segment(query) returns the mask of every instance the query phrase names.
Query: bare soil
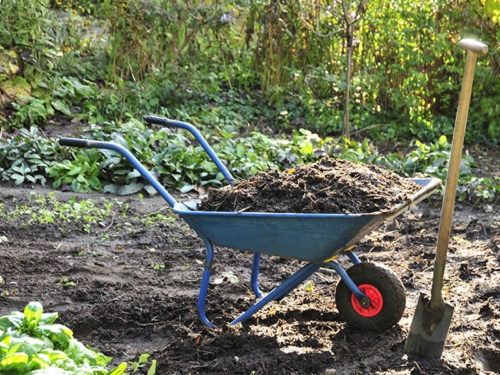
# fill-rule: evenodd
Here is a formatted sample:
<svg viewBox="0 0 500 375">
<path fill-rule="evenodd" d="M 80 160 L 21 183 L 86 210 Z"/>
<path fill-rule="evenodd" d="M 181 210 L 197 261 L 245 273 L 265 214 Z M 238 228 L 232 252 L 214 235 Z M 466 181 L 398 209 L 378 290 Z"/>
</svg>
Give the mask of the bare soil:
<svg viewBox="0 0 500 375">
<path fill-rule="evenodd" d="M 419 190 L 418 185 L 399 176 L 391 171 L 376 166 L 325 157 L 316 162 L 303 165 L 281 172 L 274 170 L 270 170 L 257 173 L 248 180 L 221 188 L 209 188 L 207 197 L 202 202 L 200 209 L 205 211 L 248 212 L 310 213 L 330 213 L 343 214 L 370 213 L 378 211 L 385 211 L 403 202 L 409 202 L 412 194 Z"/>
<path fill-rule="evenodd" d="M 114 362 L 137 360 L 141 353 L 148 353 L 159 362 L 157 374 L 473 374 L 500 372 L 500 284 L 499 221 L 498 206 L 461 206 L 456 207 L 443 298 L 455 307 L 452 324 L 442 359 L 429 361 L 405 356 L 403 349 L 419 293 L 429 293 L 440 209 L 438 204 L 428 199 L 406 214 L 382 226 L 365 237 L 355 248 L 362 260 L 383 263 L 398 274 L 407 290 L 407 308 L 398 326 L 381 333 L 362 332 L 351 329 L 340 319 L 335 304 L 334 292 L 339 276 L 327 270 L 318 272 L 305 287 L 301 286 L 281 301 L 271 303 L 243 324 L 231 328 L 225 325 L 256 300 L 249 291 L 251 254 L 218 247 L 206 305 L 207 316 L 221 328 L 209 328 L 203 325 L 196 312 L 196 302 L 202 273 L 205 250 L 203 242 L 181 219 L 175 217 L 161 198 L 118 197 L 67 193 L 56 193 L 61 202 L 73 197 L 96 200 L 103 207 L 102 197 L 108 202 L 117 199 L 130 205 L 126 213 L 115 203 L 108 218 L 92 226 L 88 234 L 81 222 L 59 220 L 52 224 L 27 225 L 28 218 L 0 219 L 0 274 L 4 281 L 0 288 L 0 316 L 23 308 L 31 300 L 41 301 L 46 311 L 59 311 L 59 322 L 72 328 L 77 338 L 113 357 Z M 260 286 L 263 291 L 268 291 L 302 266 L 300 262 L 274 257 L 263 257 L 261 264 Z M 30 193 L 45 195 L 50 191 L 43 189 L 16 188 L 0 186 L 0 201 L 4 213 L 18 206 L 34 204 Z M 347 268 L 346 259 L 338 259 Z"/>
</svg>

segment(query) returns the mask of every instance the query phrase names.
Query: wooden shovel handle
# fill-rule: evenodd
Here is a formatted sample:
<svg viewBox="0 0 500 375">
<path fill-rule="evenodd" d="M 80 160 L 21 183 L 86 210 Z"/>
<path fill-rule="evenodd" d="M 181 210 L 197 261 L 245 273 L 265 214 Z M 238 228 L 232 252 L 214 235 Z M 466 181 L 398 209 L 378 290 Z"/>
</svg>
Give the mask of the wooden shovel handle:
<svg viewBox="0 0 500 375">
<path fill-rule="evenodd" d="M 451 229 L 452 219 L 456 194 L 456 188 L 459 175 L 461 157 L 468 113 L 475 68 L 477 53 L 485 53 L 489 50 L 485 44 L 471 39 L 464 39 L 459 42 L 459 47 L 467 51 L 467 55 L 464 74 L 456 118 L 446 183 L 442 206 L 437 246 L 431 295 L 431 310 L 442 310 L 444 307 L 444 302 L 442 298 L 442 291 L 444 272 Z"/>
</svg>

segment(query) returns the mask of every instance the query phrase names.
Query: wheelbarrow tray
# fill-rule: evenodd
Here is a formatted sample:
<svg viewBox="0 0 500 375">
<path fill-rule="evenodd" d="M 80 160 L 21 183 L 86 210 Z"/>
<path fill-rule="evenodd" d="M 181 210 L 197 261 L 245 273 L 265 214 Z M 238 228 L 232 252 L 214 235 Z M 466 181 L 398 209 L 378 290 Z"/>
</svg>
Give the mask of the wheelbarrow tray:
<svg viewBox="0 0 500 375">
<path fill-rule="evenodd" d="M 394 207 L 387 211 L 361 214 L 302 214 L 298 213 L 220 212 L 191 210 L 188 206 L 196 207 L 195 202 L 177 203 L 174 207 L 174 211 L 178 214 L 199 234 L 210 240 L 216 245 L 254 252 L 302 260 L 314 263 L 324 262 L 355 243 L 385 220 L 391 219 L 408 210 L 410 206 L 422 200 L 431 194 L 440 183 L 440 179 L 410 179 L 422 187 L 419 191 L 412 195 L 408 201 Z"/>
</svg>

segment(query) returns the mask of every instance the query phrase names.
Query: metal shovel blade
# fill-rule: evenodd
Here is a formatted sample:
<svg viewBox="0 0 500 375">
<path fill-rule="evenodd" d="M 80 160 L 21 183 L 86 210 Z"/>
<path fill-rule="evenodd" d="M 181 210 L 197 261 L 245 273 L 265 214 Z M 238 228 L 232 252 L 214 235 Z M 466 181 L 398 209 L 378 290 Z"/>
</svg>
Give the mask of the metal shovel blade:
<svg viewBox="0 0 500 375">
<path fill-rule="evenodd" d="M 430 359 L 440 358 L 443 350 L 451 322 L 454 309 L 451 305 L 445 303 L 443 310 L 433 314 L 430 308 L 430 302 L 425 296 L 421 294 L 418 301 L 416 309 L 404 349 L 405 353 L 423 358 Z"/>
</svg>

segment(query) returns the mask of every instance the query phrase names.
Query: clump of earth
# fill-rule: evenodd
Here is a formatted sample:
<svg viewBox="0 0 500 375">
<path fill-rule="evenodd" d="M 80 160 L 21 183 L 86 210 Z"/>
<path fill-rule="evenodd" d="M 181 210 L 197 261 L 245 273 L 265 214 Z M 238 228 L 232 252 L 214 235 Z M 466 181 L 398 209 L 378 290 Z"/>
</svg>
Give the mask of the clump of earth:
<svg viewBox="0 0 500 375">
<path fill-rule="evenodd" d="M 258 173 L 247 180 L 220 188 L 209 188 L 207 197 L 202 200 L 199 209 L 205 211 L 246 212 L 332 213 L 345 214 L 368 213 L 388 210 L 398 204 L 408 202 L 413 194 L 421 188 L 411 181 L 401 177 L 391 171 L 372 165 L 325 157 L 314 163 L 302 165 L 296 168 L 283 171 L 270 170 Z"/>
</svg>

